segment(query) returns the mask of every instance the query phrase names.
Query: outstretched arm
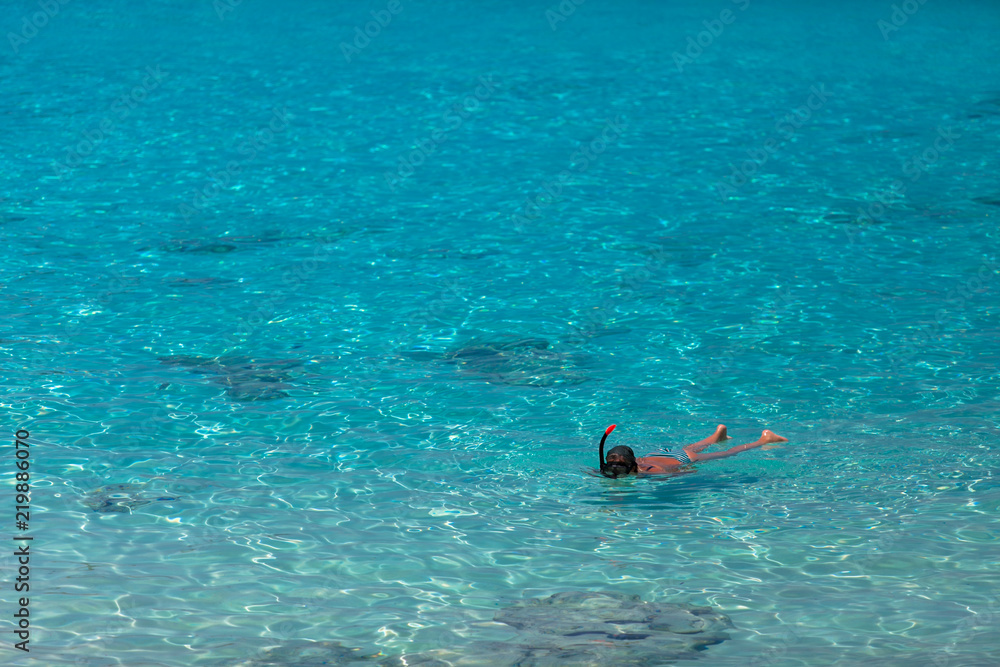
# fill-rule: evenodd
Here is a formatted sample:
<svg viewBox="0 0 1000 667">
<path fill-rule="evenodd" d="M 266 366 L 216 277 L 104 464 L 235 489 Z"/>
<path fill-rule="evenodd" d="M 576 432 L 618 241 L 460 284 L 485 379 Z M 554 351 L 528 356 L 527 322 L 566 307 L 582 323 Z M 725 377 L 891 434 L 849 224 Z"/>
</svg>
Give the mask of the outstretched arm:
<svg viewBox="0 0 1000 667">
<path fill-rule="evenodd" d="M 764 430 L 759 440 L 755 442 L 739 445 L 722 452 L 696 453 L 692 455 L 692 461 L 699 461 L 725 458 L 767 444 L 789 441 L 786 438 L 779 436 L 768 430 Z"/>
</svg>

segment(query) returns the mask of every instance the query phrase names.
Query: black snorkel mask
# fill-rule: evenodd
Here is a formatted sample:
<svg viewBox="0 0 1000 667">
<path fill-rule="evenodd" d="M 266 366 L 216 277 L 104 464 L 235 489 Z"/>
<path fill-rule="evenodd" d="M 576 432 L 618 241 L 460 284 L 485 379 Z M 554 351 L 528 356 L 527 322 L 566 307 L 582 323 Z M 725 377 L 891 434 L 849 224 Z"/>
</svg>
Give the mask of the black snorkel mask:
<svg viewBox="0 0 1000 667">
<path fill-rule="evenodd" d="M 623 446 L 618 446 L 609 451 L 609 454 L 616 454 L 622 456 L 625 460 L 622 462 L 617 461 L 609 463 L 605 460 L 604 449 L 605 442 L 608 436 L 616 427 L 616 425 L 610 425 L 606 430 L 601 440 L 599 448 L 600 466 L 600 470 L 603 475 L 610 478 L 615 478 L 626 475 L 637 471 L 637 465 L 635 459 L 634 453 L 629 447 Z"/>
</svg>

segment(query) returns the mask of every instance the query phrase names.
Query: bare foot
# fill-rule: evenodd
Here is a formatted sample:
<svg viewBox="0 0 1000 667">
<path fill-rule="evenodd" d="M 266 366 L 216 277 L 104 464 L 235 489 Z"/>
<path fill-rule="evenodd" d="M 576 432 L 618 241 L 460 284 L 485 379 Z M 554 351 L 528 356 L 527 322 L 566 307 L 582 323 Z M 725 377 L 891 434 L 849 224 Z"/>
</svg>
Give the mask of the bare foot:
<svg viewBox="0 0 1000 667">
<path fill-rule="evenodd" d="M 714 444 L 730 439 L 725 425 L 719 424 L 712 435 L 696 443 L 684 446 L 684 449 L 689 455 L 698 453 Z"/>
<path fill-rule="evenodd" d="M 778 435 L 769 430 L 764 430 L 761 435 L 760 440 L 767 444 L 784 442 L 788 442 L 788 439 Z"/>
</svg>

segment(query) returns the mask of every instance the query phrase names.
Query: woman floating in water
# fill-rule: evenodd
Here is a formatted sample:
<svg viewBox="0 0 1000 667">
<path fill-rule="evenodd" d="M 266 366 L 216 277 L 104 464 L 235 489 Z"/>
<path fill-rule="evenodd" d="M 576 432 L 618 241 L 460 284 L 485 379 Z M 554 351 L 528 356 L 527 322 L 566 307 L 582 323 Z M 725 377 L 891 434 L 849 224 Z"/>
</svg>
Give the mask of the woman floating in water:
<svg viewBox="0 0 1000 667">
<path fill-rule="evenodd" d="M 728 457 L 767 444 L 787 442 L 786 438 L 777 435 L 769 430 L 764 430 L 756 442 L 739 445 L 722 452 L 701 453 L 702 451 L 713 444 L 730 439 L 725 426 L 720 424 L 713 435 L 705 439 L 677 450 L 653 452 L 650 456 L 636 458 L 632 449 L 626 446 L 616 446 L 609 451 L 605 460 L 604 453 L 604 444 L 609 434 L 615 429 L 615 425 L 609 426 L 601 440 L 599 449 L 601 474 L 612 478 L 633 473 L 668 473 L 695 462 Z"/>
</svg>

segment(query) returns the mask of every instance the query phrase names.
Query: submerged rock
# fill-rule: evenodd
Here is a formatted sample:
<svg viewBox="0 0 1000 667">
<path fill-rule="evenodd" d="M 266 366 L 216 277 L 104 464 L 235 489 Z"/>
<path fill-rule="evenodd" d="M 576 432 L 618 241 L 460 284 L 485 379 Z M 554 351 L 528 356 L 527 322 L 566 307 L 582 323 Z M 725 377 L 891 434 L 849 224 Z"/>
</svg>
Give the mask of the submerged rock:
<svg viewBox="0 0 1000 667">
<path fill-rule="evenodd" d="M 174 500 L 178 498 L 165 496 L 151 497 L 143 497 L 140 493 L 143 487 L 135 484 L 111 484 L 99 488 L 84 497 L 82 503 L 93 511 L 101 513 L 130 513 L 135 509 L 159 501 L 168 501 Z"/>
<path fill-rule="evenodd" d="M 161 249 L 168 252 L 175 252 L 205 254 L 222 254 L 231 252 L 237 250 L 237 246 L 230 243 L 207 241 L 178 240 L 169 242 L 160 246 Z"/>
<path fill-rule="evenodd" d="M 288 371 L 303 364 L 299 360 L 257 360 L 244 356 L 204 357 L 192 355 L 175 355 L 159 358 L 162 364 L 180 366 L 196 372 L 211 376 L 210 382 L 226 386 L 225 394 L 234 400 L 246 401 L 271 400 L 288 396 L 282 389 L 289 388 L 288 382 L 292 380 L 292 375 Z"/>
<path fill-rule="evenodd" d="M 223 254 L 264 244 L 270 244 L 282 242 L 312 240 L 302 236 L 285 236 L 275 230 L 256 235 L 241 235 L 225 236 L 212 239 L 172 239 L 160 245 L 160 249 L 167 252 L 205 254 Z M 324 242 L 328 239 L 317 239 Z"/>
<path fill-rule="evenodd" d="M 380 656 L 364 656 L 360 649 L 346 647 L 335 641 L 326 641 L 312 642 L 299 640 L 286 642 L 280 646 L 262 651 L 257 657 L 245 662 L 237 663 L 241 667 L 345 667 L 359 665 L 368 665 L 375 667 L 375 659 Z"/>
<path fill-rule="evenodd" d="M 423 361 L 438 360 L 454 364 L 459 372 L 496 384 L 544 387 L 581 384 L 591 379 L 577 370 L 586 361 L 584 355 L 550 350 L 548 341 L 540 338 L 518 339 L 481 342 L 473 342 L 457 349 L 440 354 L 428 350 L 414 349 L 403 353 L 410 358 Z"/>
<path fill-rule="evenodd" d="M 517 635 L 506 642 L 474 642 L 465 648 L 443 649 L 405 655 L 398 664 L 418 667 L 656 667 L 707 656 L 704 652 L 707 647 L 729 639 L 726 630 L 733 627 L 728 617 L 707 607 L 643 602 L 640 597 L 608 592 L 564 592 L 546 598 L 522 601 L 497 612 L 493 620 L 517 629 Z"/>
<path fill-rule="evenodd" d="M 340 642 L 292 640 L 262 651 L 250 659 L 236 663 L 225 663 L 227 667 L 484 667 L 657 667 L 704 656 L 704 650 L 729 638 L 726 631 L 734 626 L 726 616 L 707 607 L 645 602 L 638 596 L 607 592 L 564 592 L 542 599 L 520 601 L 495 613 L 494 620 L 515 629 L 517 635 L 506 641 L 475 641 L 456 648 L 443 648 L 394 656 L 378 653 L 366 656 L 360 649 L 344 647 Z"/>
<path fill-rule="evenodd" d="M 388 257 L 422 260 L 436 259 L 449 260 L 476 260 L 501 254 L 501 250 L 494 248 L 466 248 L 462 249 L 452 248 L 431 248 L 419 250 L 392 247 L 383 252 Z"/>
<path fill-rule="evenodd" d="M 974 198 L 973 197 L 973 201 L 985 205 L 1000 206 L 1000 195 L 987 195 Z"/>
<path fill-rule="evenodd" d="M 515 341 L 485 343 L 470 345 L 451 352 L 445 358 L 456 364 L 460 372 L 473 375 L 492 383 L 520 386 L 546 387 L 581 384 L 591 379 L 576 370 L 582 361 L 582 355 L 556 352 L 548 349 L 548 341 L 537 338 L 528 338 Z"/>
<path fill-rule="evenodd" d="M 733 626 L 727 617 L 707 607 L 643 602 L 639 596 L 599 592 L 565 592 L 543 599 L 528 600 L 497 612 L 495 620 L 518 629 L 520 633 L 516 641 L 524 656 L 516 663 L 525 667 L 541 667 L 551 665 L 660 665 L 679 659 L 693 659 L 707 647 L 730 638 L 726 631 Z"/>
<path fill-rule="evenodd" d="M 192 287 L 213 286 L 229 284 L 235 282 L 230 279 L 223 279 L 212 277 L 204 277 L 202 278 L 180 278 L 168 281 L 168 284 L 172 287 Z"/>
<path fill-rule="evenodd" d="M 1000 116 L 1000 97 L 995 97 L 977 101 L 967 113 L 967 118 L 974 119 L 982 118 L 986 116 Z"/>
<path fill-rule="evenodd" d="M 266 379 L 258 379 L 251 377 L 227 375 L 210 380 L 216 384 L 220 384 L 226 387 L 225 392 L 228 397 L 234 400 L 245 402 L 271 400 L 287 397 L 289 394 L 282 390 L 290 386 L 278 380 L 272 380 L 269 375 Z"/>
</svg>

